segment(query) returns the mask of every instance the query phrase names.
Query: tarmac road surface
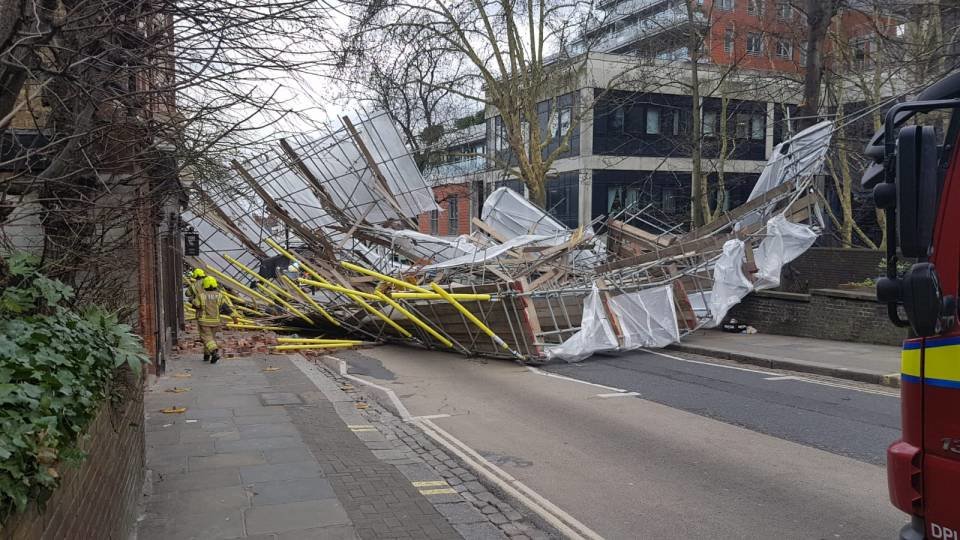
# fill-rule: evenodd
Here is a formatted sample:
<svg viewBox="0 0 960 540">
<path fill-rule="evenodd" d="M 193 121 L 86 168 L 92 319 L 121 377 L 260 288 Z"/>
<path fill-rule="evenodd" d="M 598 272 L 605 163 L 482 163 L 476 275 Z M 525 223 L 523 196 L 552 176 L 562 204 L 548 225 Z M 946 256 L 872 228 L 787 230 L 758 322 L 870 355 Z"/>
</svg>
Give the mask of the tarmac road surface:
<svg viewBox="0 0 960 540">
<path fill-rule="evenodd" d="M 828 380 L 818 384 L 783 373 L 719 366 L 690 357 L 671 358 L 643 351 L 620 357 L 596 357 L 577 365 L 553 365 L 537 371 L 510 362 L 469 360 L 450 354 L 397 347 L 383 347 L 337 355 L 348 362 L 350 373 L 394 391 L 413 416 L 449 415 L 431 421 L 605 538 L 737 538 L 778 539 L 893 538 L 907 518 L 888 503 L 883 460 L 885 446 L 897 436 L 899 401 L 892 389 Z M 602 385 L 598 386 L 563 378 L 570 377 Z"/>
</svg>

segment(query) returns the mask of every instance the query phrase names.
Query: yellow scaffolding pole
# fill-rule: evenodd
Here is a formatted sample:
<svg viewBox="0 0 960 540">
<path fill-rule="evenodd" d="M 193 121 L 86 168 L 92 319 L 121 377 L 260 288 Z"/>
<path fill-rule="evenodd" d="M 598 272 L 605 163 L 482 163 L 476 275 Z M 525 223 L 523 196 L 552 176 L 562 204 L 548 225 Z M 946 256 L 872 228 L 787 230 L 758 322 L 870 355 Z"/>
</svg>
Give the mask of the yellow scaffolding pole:
<svg viewBox="0 0 960 540">
<path fill-rule="evenodd" d="M 375 301 L 380 301 L 380 297 L 374 294 L 364 292 L 335 285 L 328 282 L 327 283 L 305 279 L 306 278 L 299 278 L 298 281 L 310 285 L 322 288 L 343 294 L 350 295 L 354 295 Z"/>
<path fill-rule="evenodd" d="M 295 331 L 300 329 L 290 327 L 276 326 L 264 326 L 249 324 L 227 324 L 226 327 L 233 329 L 248 330 L 281 331 Z"/>
<path fill-rule="evenodd" d="M 384 274 L 344 261 L 341 261 L 341 266 L 355 272 L 375 277 L 381 280 L 418 293 L 425 293 L 429 294 L 429 290 L 424 288 Z"/>
<path fill-rule="evenodd" d="M 278 345 L 273 347 L 273 350 L 277 351 L 296 350 L 328 349 L 355 347 L 359 344 L 351 343 L 326 343 L 324 344 L 300 344 Z"/>
<path fill-rule="evenodd" d="M 290 279 L 286 276 L 282 274 L 281 278 L 284 282 L 294 289 L 310 306 L 330 322 L 336 326 L 341 326 L 341 323 L 333 317 L 322 307 L 306 292 L 301 289 Z"/>
<path fill-rule="evenodd" d="M 207 265 L 207 270 L 212 273 L 246 293 L 253 298 L 258 298 L 262 300 L 266 303 L 277 307 L 281 307 L 273 301 L 239 282 L 227 275 Z"/>
<path fill-rule="evenodd" d="M 277 338 L 277 342 L 283 344 L 306 343 L 347 343 L 360 344 L 364 342 L 360 340 L 336 339 L 304 338 L 295 338 L 281 337 Z"/>
<path fill-rule="evenodd" d="M 376 293 L 381 299 L 399 312 L 440 342 L 449 348 L 453 348 L 453 343 L 448 339 L 440 334 L 433 328 L 414 315 L 394 300 L 385 295 L 382 291 L 377 290 Z"/>
<path fill-rule="evenodd" d="M 379 302 L 380 298 L 375 295 L 326 283 L 301 278 L 297 281 L 311 285 L 316 286 L 344 294 L 367 311 L 376 316 L 392 327 L 406 337 L 413 337 L 411 333 L 391 319 L 386 315 L 364 301 L 361 297 L 367 297 Z"/>
<path fill-rule="evenodd" d="M 263 289 L 263 292 L 270 296 L 274 301 L 278 303 L 290 312 L 307 322 L 313 325 L 313 320 L 311 319 L 301 311 L 282 299 L 277 295 L 273 293 L 268 289 Z"/>
<path fill-rule="evenodd" d="M 430 286 L 434 291 L 442 297 L 477 327 L 491 338 L 497 345 L 519 357 L 519 353 L 512 351 L 508 344 L 481 321 L 477 317 L 464 307 L 454 298 L 450 294 L 435 283 L 431 283 Z"/>
<path fill-rule="evenodd" d="M 222 253 L 221 256 L 240 269 L 260 282 L 264 284 L 267 288 L 272 290 L 287 297 L 291 300 L 296 300 L 293 295 L 274 284 L 259 274 L 230 256 Z"/>
<path fill-rule="evenodd" d="M 442 300 L 443 298 L 438 294 L 431 292 L 424 293 L 412 292 L 393 292 L 389 295 L 394 299 L 415 300 Z M 488 301 L 492 298 L 490 294 L 450 293 L 450 296 L 460 301 Z"/>
<path fill-rule="evenodd" d="M 318 281 L 327 283 L 327 280 L 325 279 L 308 264 L 306 262 L 299 259 L 271 239 L 269 238 L 264 238 L 266 243 L 293 262 L 298 263 L 304 270 Z"/>
</svg>

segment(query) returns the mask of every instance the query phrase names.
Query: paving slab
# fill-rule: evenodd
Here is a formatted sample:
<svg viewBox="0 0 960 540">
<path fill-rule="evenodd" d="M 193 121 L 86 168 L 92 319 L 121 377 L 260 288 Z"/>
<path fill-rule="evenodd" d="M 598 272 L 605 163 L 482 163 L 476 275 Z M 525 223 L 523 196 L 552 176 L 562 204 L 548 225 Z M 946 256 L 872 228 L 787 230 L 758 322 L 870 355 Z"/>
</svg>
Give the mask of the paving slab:
<svg viewBox="0 0 960 540">
<path fill-rule="evenodd" d="M 336 499 L 328 499 L 263 506 L 255 506 L 245 513 L 245 526 L 248 534 L 276 533 L 314 528 L 320 528 L 325 525 L 345 525 L 350 523 L 350 519 L 344 509 Z"/>
<path fill-rule="evenodd" d="M 318 477 L 313 478 L 303 478 L 256 483 L 248 486 L 249 491 L 253 493 L 252 505 L 260 506 L 328 499 L 335 499 L 336 495 L 328 480 Z"/>
<path fill-rule="evenodd" d="M 275 392 L 273 393 L 260 393 L 259 395 L 261 404 L 266 406 L 299 404 L 303 402 L 297 394 L 289 392 Z"/>
<path fill-rule="evenodd" d="M 321 468 L 315 459 L 305 462 L 277 464 L 267 464 L 240 468 L 241 479 L 247 483 L 251 483 L 266 482 L 274 480 L 283 480 L 301 478 L 309 478 L 318 477 L 323 475 Z"/>
</svg>

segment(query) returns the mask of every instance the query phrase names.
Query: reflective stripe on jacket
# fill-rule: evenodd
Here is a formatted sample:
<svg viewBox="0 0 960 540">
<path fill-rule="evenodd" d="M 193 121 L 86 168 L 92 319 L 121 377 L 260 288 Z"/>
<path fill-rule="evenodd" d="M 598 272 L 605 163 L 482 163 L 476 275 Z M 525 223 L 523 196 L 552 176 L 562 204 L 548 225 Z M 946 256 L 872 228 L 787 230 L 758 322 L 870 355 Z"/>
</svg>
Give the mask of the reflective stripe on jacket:
<svg viewBox="0 0 960 540">
<path fill-rule="evenodd" d="M 192 303 L 196 309 L 198 322 L 202 324 L 216 325 L 220 324 L 220 316 L 222 311 L 227 312 L 223 314 L 234 316 L 235 312 L 233 306 L 229 299 L 220 290 L 213 290 L 209 291 L 202 291 L 195 297 Z"/>
</svg>

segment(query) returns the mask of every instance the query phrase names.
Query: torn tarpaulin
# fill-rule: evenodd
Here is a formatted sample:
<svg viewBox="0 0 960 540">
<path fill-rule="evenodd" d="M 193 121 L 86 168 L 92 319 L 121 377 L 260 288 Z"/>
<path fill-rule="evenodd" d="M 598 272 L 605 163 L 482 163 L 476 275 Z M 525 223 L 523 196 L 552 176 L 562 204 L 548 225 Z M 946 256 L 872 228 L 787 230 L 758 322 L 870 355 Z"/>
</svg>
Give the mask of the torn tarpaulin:
<svg viewBox="0 0 960 540">
<path fill-rule="evenodd" d="M 581 329 L 560 345 L 547 348 L 546 353 L 549 358 L 575 362 L 586 358 L 597 352 L 634 350 L 643 347 L 663 347 L 679 340 L 679 329 L 674 306 L 672 286 L 661 286 L 613 296 L 609 299 L 608 306 L 616 321 L 621 333 L 622 346 L 603 305 L 599 289 L 595 285 L 584 301 Z"/>
</svg>

